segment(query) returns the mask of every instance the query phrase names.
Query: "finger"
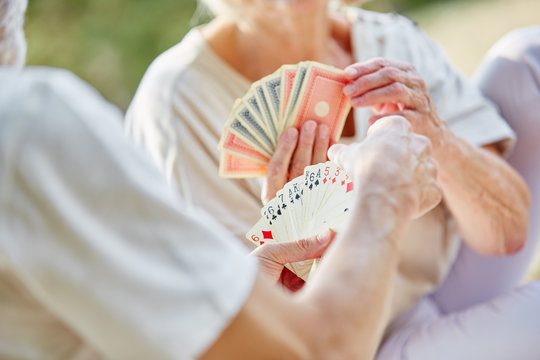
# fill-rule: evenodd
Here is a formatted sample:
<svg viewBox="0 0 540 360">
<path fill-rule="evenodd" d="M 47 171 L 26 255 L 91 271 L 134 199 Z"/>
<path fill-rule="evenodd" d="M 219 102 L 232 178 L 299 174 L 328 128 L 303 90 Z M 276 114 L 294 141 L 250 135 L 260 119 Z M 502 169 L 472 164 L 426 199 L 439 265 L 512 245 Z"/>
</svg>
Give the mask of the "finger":
<svg viewBox="0 0 540 360">
<path fill-rule="evenodd" d="M 312 160 L 313 146 L 315 139 L 317 125 L 315 121 L 310 120 L 305 122 L 301 129 L 297 147 L 294 153 L 290 171 L 290 177 L 294 178 L 302 174 L 306 166 L 310 165 Z"/>
<path fill-rule="evenodd" d="M 261 197 L 264 204 L 274 197 L 276 192 L 281 189 L 288 179 L 288 171 L 293 153 L 296 147 L 298 136 L 298 130 L 291 128 L 285 131 L 278 141 L 275 152 L 269 162 L 266 178 L 263 187 L 262 195 Z"/>
<path fill-rule="evenodd" d="M 327 159 L 327 153 L 329 146 L 330 138 L 330 134 L 328 126 L 324 124 L 318 126 L 317 130 L 317 134 L 315 139 L 315 143 L 313 149 L 313 154 L 311 163 L 314 164 L 325 162 Z"/>
<path fill-rule="evenodd" d="M 343 168 L 343 163 L 342 159 L 343 157 L 342 153 L 344 152 L 347 147 L 347 145 L 341 144 L 334 144 L 329 148 L 328 153 L 328 158 L 337 165 L 342 168 Z"/>
<path fill-rule="evenodd" d="M 401 111 L 397 113 L 391 114 L 383 116 L 377 116 L 378 120 L 375 122 L 371 123 L 371 117 L 370 120 L 371 124 L 367 132 L 367 136 L 369 137 L 376 133 L 390 129 L 399 129 L 399 131 L 405 134 L 411 131 L 411 125 L 409 121 L 406 117 L 401 115 Z"/>
<path fill-rule="evenodd" d="M 322 256 L 324 252 L 330 244 L 336 233 L 330 230 L 327 232 L 323 233 L 319 236 L 315 236 L 307 239 L 301 239 L 297 241 L 278 243 L 267 243 L 259 247 L 251 253 L 261 259 L 268 260 L 279 264 L 283 264 L 314 259 Z"/>
<path fill-rule="evenodd" d="M 400 103 L 409 109 L 424 109 L 425 101 L 422 100 L 422 95 L 416 93 L 404 84 L 398 82 L 394 82 L 383 87 L 371 90 L 359 96 L 351 97 L 350 102 L 353 107 L 361 107 L 374 106 L 381 103 Z"/>
<path fill-rule="evenodd" d="M 351 98 L 362 95 L 367 92 L 376 89 L 386 86 L 395 82 L 403 84 L 411 88 L 415 89 L 422 80 L 419 76 L 418 76 L 394 67 L 385 67 L 372 73 L 360 77 L 344 87 L 343 91 L 345 95 Z"/>
<path fill-rule="evenodd" d="M 364 62 L 358 63 L 348 66 L 345 70 L 345 75 L 347 78 L 352 80 L 364 75 L 372 73 L 380 69 L 385 67 L 392 66 L 405 71 L 411 71 L 415 69 L 413 65 L 396 61 L 392 61 L 384 58 L 374 58 Z"/>
</svg>

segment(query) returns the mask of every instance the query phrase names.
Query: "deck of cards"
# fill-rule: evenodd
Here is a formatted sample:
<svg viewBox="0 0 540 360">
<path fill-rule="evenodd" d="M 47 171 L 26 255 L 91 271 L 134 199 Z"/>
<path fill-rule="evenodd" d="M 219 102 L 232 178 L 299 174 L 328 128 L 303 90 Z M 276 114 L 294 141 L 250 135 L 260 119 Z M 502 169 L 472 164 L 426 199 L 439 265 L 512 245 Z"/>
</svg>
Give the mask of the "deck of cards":
<svg viewBox="0 0 540 360">
<path fill-rule="evenodd" d="M 348 218 L 354 198 L 353 193 L 353 183 L 345 171 L 330 161 L 306 167 L 302 175 L 288 182 L 261 210 L 262 217 L 246 235 L 247 239 L 258 246 L 267 243 L 296 241 L 314 236 L 329 228 L 338 231 Z M 313 261 L 304 262 L 285 265 L 298 276 L 306 280 L 310 273 Z"/>
<path fill-rule="evenodd" d="M 274 152 L 278 140 L 281 134 L 290 127 L 300 128 L 306 121 L 313 120 L 320 124 L 325 124 L 330 128 L 331 140 L 336 143 L 342 132 L 345 121 L 350 110 L 350 103 L 342 91 L 347 82 L 343 70 L 315 62 L 308 61 L 292 65 L 284 65 L 274 73 L 252 84 L 246 95 L 235 102 L 219 143 L 221 154 L 219 173 L 220 177 L 235 178 L 261 177 L 266 175 L 267 165 Z"/>
</svg>

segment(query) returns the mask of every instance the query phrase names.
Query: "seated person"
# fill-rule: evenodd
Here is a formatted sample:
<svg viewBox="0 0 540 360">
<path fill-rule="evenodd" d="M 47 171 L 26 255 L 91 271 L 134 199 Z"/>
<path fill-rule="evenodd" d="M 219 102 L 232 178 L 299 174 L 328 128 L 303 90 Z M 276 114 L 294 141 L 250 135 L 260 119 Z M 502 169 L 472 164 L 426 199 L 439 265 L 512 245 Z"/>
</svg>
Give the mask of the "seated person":
<svg viewBox="0 0 540 360">
<path fill-rule="evenodd" d="M 387 316 L 391 281 L 397 266 L 397 249 L 410 219 L 428 211 L 440 201 L 441 195 L 428 138 L 414 134 L 405 118 L 395 116 L 380 120 L 363 143 L 330 149 L 330 159 L 349 171 L 362 186 L 350 215 L 357 218 L 336 238 L 312 281 L 296 294 L 282 289 L 261 274 L 258 262 L 236 243 L 230 234 L 203 213 L 191 213 L 176 199 L 152 164 L 124 136 L 118 122 L 119 112 L 88 85 L 66 71 L 44 68 L 29 69 L 20 72 L 11 65 L 0 70 L 0 357 L 23 359 L 186 359 L 291 358 L 314 359 L 342 358 L 371 359 L 382 334 L 383 319 Z M 25 0 L 0 0 L 0 33 L 10 35 L 3 24 L 12 24 L 13 16 L 22 18 Z M 332 234 L 315 240 L 326 247 Z M 356 160 L 366 157 L 380 160 L 368 164 Z M 20 55 L 7 57 L 9 63 Z"/>
<path fill-rule="evenodd" d="M 446 276 L 456 257 L 462 241 L 477 253 L 502 256 L 518 252 L 525 244 L 528 223 L 529 193 L 523 180 L 502 158 L 514 144 L 514 134 L 495 109 L 466 78 L 452 66 L 441 48 L 408 19 L 394 14 L 384 14 L 344 7 L 334 12 L 328 1 L 265 1 L 203 0 L 217 16 L 210 23 L 191 30 L 182 41 L 158 57 L 145 74 L 126 116 L 126 131 L 150 154 L 170 183 L 186 202 L 207 211 L 250 247 L 244 235 L 258 220 L 261 201 L 270 199 L 285 182 L 301 173 L 305 165 L 324 161 L 329 142 L 328 129 L 308 121 L 299 131 L 291 130 L 281 137 L 264 182 L 254 179 L 223 179 L 218 177 L 219 152 L 218 141 L 235 99 L 243 96 L 252 82 L 275 71 L 283 64 L 314 60 L 346 69 L 351 84 L 344 89 L 355 109 L 345 125 L 342 142 L 347 143 L 362 141 L 369 123 L 389 114 L 401 115 L 409 120 L 415 132 L 427 136 L 433 144 L 433 155 L 440 167 L 439 180 L 443 188 L 444 202 L 409 226 L 400 253 L 400 264 L 395 279 L 389 324 L 417 302 L 423 296 L 436 290 Z"/>
</svg>

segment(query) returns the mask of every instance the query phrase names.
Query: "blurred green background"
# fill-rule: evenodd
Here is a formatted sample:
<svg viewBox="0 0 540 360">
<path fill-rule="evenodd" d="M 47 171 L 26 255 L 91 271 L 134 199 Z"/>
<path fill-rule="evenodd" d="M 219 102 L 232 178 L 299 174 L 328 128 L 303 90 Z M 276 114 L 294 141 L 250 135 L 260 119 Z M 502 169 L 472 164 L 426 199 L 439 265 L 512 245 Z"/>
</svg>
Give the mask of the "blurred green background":
<svg viewBox="0 0 540 360">
<path fill-rule="evenodd" d="M 28 64 L 42 64 L 70 69 L 96 87 L 108 99 L 125 110 L 146 68 L 157 55 L 179 41 L 191 26 L 206 21 L 204 17 L 194 14 L 197 7 L 196 0 L 30 0 L 25 29 L 28 40 Z M 363 4 L 367 8 L 382 11 L 395 11 L 403 13 L 413 19 L 433 37 L 444 45 L 455 63 L 469 75 L 484 53 L 494 41 L 507 31 L 516 27 L 540 22 L 540 0 L 376 0 Z"/>
<path fill-rule="evenodd" d="M 67 68 L 91 83 L 109 100 L 125 110 L 129 103 L 144 72 L 153 59 L 160 53 L 181 40 L 190 27 L 208 20 L 196 12 L 196 0 L 30 0 L 25 29 L 28 41 L 28 65 L 45 65 Z M 397 11 L 413 19 L 433 38 L 444 46 L 451 60 L 467 75 L 471 75 L 485 53 L 493 43 L 508 31 L 521 26 L 540 24 L 540 0 L 377 0 L 364 3 L 365 8 L 381 11 Z M 540 253 L 530 277 L 540 278 Z"/>
</svg>

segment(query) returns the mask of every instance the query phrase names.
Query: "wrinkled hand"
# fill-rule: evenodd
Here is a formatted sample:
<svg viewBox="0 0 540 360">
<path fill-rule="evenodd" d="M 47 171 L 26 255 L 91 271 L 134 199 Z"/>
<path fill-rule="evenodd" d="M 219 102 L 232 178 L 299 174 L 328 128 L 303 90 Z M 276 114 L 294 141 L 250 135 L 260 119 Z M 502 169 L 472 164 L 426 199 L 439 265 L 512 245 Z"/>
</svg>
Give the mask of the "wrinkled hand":
<svg viewBox="0 0 540 360">
<path fill-rule="evenodd" d="M 399 214 L 407 219 L 416 218 L 426 213 L 438 204 L 442 197 L 441 187 L 437 180 L 437 166 L 431 155 L 431 144 L 428 138 L 414 133 L 408 121 L 400 116 L 390 116 L 382 118 L 369 128 L 367 137 L 363 142 L 354 144 L 348 146 L 339 144 L 331 147 L 328 154 L 330 159 L 353 176 L 355 183 L 355 189 L 358 189 L 360 196 L 367 197 L 374 195 L 392 204 Z"/>
<path fill-rule="evenodd" d="M 280 282 L 288 289 L 294 291 L 299 290 L 305 282 L 285 267 L 284 264 L 315 259 L 322 256 L 334 238 L 335 232 L 330 230 L 315 237 L 308 239 L 302 239 L 295 242 L 273 243 L 267 243 L 255 249 L 251 254 L 258 257 L 261 271 L 273 281 Z"/>
<path fill-rule="evenodd" d="M 306 166 L 327 161 L 327 151 L 330 144 L 330 129 L 325 125 L 318 125 L 314 120 L 306 121 L 299 132 L 297 129 L 291 128 L 284 132 L 278 141 L 276 150 L 268 165 L 267 175 L 262 189 L 261 200 L 265 204 L 275 196 L 276 192 L 280 190 L 289 180 L 301 175 Z"/>
<path fill-rule="evenodd" d="M 402 63 L 381 58 L 375 58 L 364 62 L 353 64 L 345 69 L 345 73 L 351 82 L 344 89 L 344 93 L 348 96 L 353 107 L 371 107 L 376 114 L 369 119 L 371 124 L 385 116 L 392 115 L 400 115 L 409 120 L 415 133 L 426 136 L 431 140 L 434 150 L 438 151 L 443 146 L 445 133 L 448 129 L 447 125 L 439 117 L 436 109 L 432 102 L 425 83 L 418 73 L 413 65 Z"/>
</svg>

